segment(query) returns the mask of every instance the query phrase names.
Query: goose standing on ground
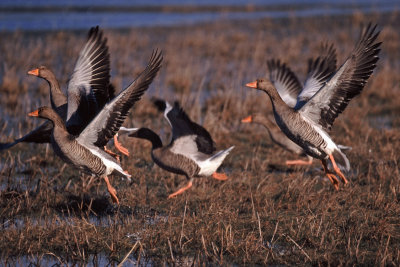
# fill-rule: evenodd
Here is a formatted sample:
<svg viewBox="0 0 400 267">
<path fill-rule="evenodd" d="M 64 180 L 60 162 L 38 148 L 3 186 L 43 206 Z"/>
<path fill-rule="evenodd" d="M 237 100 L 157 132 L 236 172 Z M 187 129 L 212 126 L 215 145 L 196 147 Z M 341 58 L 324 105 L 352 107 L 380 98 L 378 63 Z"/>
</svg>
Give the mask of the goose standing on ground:
<svg viewBox="0 0 400 267">
<path fill-rule="evenodd" d="M 372 27 L 370 23 L 362 32 L 360 38 L 351 54 L 345 62 L 327 82 L 306 102 L 302 101 L 296 103 L 296 105 L 293 109 L 284 102 L 271 81 L 264 79 L 260 79 L 254 82 L 246 84 L 247 87 L 254 88 L 266 92 L 271 100 L 276 123 L 287 136 L 294 142 L 303 148 L 306 153 L 312 157 L 320 159 L 324 168 L 326 174 L 336 189 L 339 189 L 339 182 L 335 174 L 339 176 L 345 184 L 349 183 L 335 162 L 337 162 L 347 170 L 350 168 L 348 159 L 340 150 L 327 133 L 330 129 L 335 119 L 347 106 L 350 100 L 361 92 L 374 69 L 379 58 L 380 42 L 375 42 L 379 34 L 376 30 L 376 25 Z M 334 167 L 334 172 L 329 171 L 327 165 L 328 158 Z"/>
<path fill-rule="evenodd" d="M 226 174 L 215 172 L 222 163 L 225 158 L 234 147 L 214 153 L 216 149 L 215 144 L 207 130 L 201 126 L 192 121 L 176 101 L 173 107 L 166 101 L 161 100 L 155 103 L 164 111 L 164 115 L 172 128 L 172 136 L 170 144 L 164 147 L 159 136 L 151 130 L 147 128 L 140 128 L 128 136 L 149 140 L 152 144 L 152 148 L 151 155 L 154 162 L 160 167 L 170 172 L 178 174 L 185 175 L 189 181 L 187 185 L 181 188 L 172 194 L 167 198 L 175 197 L 191 187 L 195 177 L 210 176 L 218 180 L 227 180 Z"/>
<path fill-rule="evenodd" d="M 43 66 L 30 70 L 28 74 L 42 78 L 48 82 L 49 86 L 51 107 L 57 112 L 62 119 L 66 121 L 68 132 L 74 135 L 78 135 L 88 124 L 110 99 L 114 97 L 114 89 L 110 82 L 110 57 L 107 44 L 107 39 L 103 37 L 103 33 L 98 26 L 90 29 L 86 43 L 81 50 L 72 75 L 68 84 L 68 97 L 63 93 L 53 72 L 45 66 Z M 51 123 L 47 121 L 29 133 L 11 143 L 0 144 L 0 150 L 9 148 L 21 142 L 49 143 L 52 129 Z M 115 141 L 115 145 L 122 153 L 127 154 L 127 150 Z"/>
<path fill-rule="evenodd" d="M 112 187 L 107 176 L 111 174 L 115 174 L 123 177 L 130 178 L 129 174 L 125 173 L 116 160 L 102 149 L 107 142 L 116 134 L 127 116 L 130 109 L 141 97 L 148 88 L 161 66 L 162 58 L 161 52 L 155 51 L 152 55 L 150 60 L 145 70 L 141 73 L 137 79 L 108 103 L 105 106 L 78 136 L 74 136 L 69 133 L 62 118 L 52 109 L 48 107 L 42 107 L 33 112 L 29 113 L 29 116 L 40 117 L 48 120 L 53 124 L 53 128 L 51 137 L 52 141 L 52 146 L 56 154 L 66 162 L 87 173 L 104 178 L 113 201 L 119 204 L 115 188 Z"/>
</svg>

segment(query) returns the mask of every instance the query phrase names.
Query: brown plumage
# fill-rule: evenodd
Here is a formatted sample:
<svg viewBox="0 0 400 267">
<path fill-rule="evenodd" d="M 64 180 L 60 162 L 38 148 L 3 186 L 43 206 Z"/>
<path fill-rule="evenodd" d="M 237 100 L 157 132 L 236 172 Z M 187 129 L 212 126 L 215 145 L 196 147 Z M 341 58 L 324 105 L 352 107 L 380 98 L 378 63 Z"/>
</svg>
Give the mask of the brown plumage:
<svg viewBox="0 0 400 267">
<path fill-rule="evenodd" d="M 149 63 L 146 68 L 139 76 L 139 77 L 103 108 L 82 132 L 77 136 L 72 135 L 68 132 L 63 119 L 52 109 L 48 107 L 42 107 L 35 111 L 30 113 L 29 115 L 43 118 L 48 120 L 53 124 L 53 128 L 51 136 L 51 142 L 54 152 L 66 162 L 87 173 L 103 178 L 107 184 L 108 190 L 112 197 L 113 201 L 118 202 L 116 191 L 109 182 L 107 175 L 114 174 L 129 178 L 129 174 L 125 173 L 117 161 L 102 149 L 109 139 L 114 136 L 128 114 L 129 110 L 141 97 L 148 88 L 161 66 L 162 56 L 157 50 L 152 56 Z"/>
<path fill-rule="evenodd" d="M 284 102 L 274 86 L 269 80 L 261 79 L 255 82 L 247 84 L 246 86 L 264 91 L 269 97 L 272 103 L 275 119 L 277 124 L 284 133 L 294 142 L 304 149 L 305 152 L 312 157 L 320 159 L 327 175 L 337 190 L 339 182 L 335 175 L 336 173 L 346 184 L 347 180 L 336 164 L 336 160 L 347 170 L 351 167 L 346 157 L 340 150 L 330 137 L 327 132 L 331 127 L 335 119 L 345 108 L 350 100 L 355 96 L 360 93 L 374 69 L 379 58 L 378 57 L 380 43 L 375 42 L 379 33 L 376 30 L 376 26 L 372 27 L 369 24 L 362 32 L 361 36 L 352 53 L 342 66 L 335 73 L 305 104 L 291 108 Z M 326 159 L 330 159 L 335 171 L 334 173 L 330 172 L 327 167 Z"/>
</svg>

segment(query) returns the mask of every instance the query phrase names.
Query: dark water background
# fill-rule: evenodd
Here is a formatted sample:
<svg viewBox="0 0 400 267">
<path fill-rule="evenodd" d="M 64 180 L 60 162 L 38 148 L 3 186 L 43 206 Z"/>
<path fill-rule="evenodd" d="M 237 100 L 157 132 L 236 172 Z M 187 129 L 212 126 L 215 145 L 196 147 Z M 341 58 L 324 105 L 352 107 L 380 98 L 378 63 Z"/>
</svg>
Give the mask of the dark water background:
<svg viewBox="0 0 400 267">
<path fill-rule="evenodd" d="M 386 0 L 382 1 L 376 0 L 325 0 L 321 1 L 315 0 L 307 0 L 293 1 L 285 0 L 281 1 L 269 0 L 235 1 L 231 0 L 225 1 L 197 0 L 184 1 L 180 0 L 151 0 L 147 1 L 115 0 L 111 1 L 105 0 L 88 1 L 74 0 L 61 1 L 53 0 L 29 0 L 25 1 L 19 0 L 1 0 L 0 5 L 0 31 L 31 30 L 55 30 L 66 29 L 75 30 L 86 29 L 94 25 L 99 25 L 104 28 L 124 28 L 192 24 L 224 20 L 255 19 L 268 17 L 275 18 L 333 15 L 342 15 L 357 12 L 367 13 L 376 12 L 387 12 L 400 9 L 400 1 Z"/>
</svg>

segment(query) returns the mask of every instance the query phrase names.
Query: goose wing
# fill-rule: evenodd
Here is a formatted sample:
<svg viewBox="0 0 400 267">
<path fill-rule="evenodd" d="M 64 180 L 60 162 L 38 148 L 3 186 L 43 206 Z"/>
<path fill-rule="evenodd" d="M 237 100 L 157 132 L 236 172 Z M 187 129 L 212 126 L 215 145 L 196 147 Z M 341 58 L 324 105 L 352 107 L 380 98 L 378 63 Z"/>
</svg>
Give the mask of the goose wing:
<svg viewBox="0 0 400 267">
<path fill-rule="evenodd" d="M 274 85 L 278 92 L 281 97 L 287 105 L 293 108 L 296 105 L 297 97 L 301 90 L 302 86 L 295 74 L 291 70 L 285 63 L 282 63 L 278 60 L 272 59 L 267 61 L 267 65 L 269 70 L 269 74 L 270 80 Z"/>
<path fill-rule="evenodd" d="M 212 154 L 216 150 L 215 143 L 209 133 L 205 128 L 198 124 L 192 121 L 186 113 L 180 106 L 178 102 L 174 102 L 174 107 L 165 115 L 170 122 L 172 129 L 172 142 L 184 136 L 194 136 L 194 140 L 196 144 L 198 151 L 207 154 Z"/>
<path fill-rule="evenodd" d="M 350 100 L 361 92 L 374 69 L 379 58 L 378 56 L 380 43 L 375 42 L 379 34 L 376 30 L 376 25 L 372 27 L 370 23 L 362 32 L 360 38 L 351 54 L 345 62 L 318 92 L 305 104 L 298 110 L 302 115 L 317 124 L 321 125 L 324 130 L 330 130 L 335 119 L 347 106 Z"/>
<path fill-rule="evenodd" d="M 155 77 L 161 66 L 161 63 L 163 59 L 162 54 L 159 50 L 154 51 L 146 68 L 135 81 L 130 84 L 127 88 L 122 91 L 105 106 L 82 132 L 77 139 L 80 143 L 92 144 L 99 147 L 103 147 L 118 131 L 128 114 L 129 110 L 141 97 L 148 88 Z"/>
<path fill-rule="evenodd" d="M 337 62 L 336 57 L 336 50 L 333 45 L 334 44 L 329 45 L 326 43 L 322 44 L 321 55 L 315 59 L 309 59 L 308 63 L 308 67 L 307 76 L 303 89 L 297 97 L 297 101 L 295 109 L 299 109 L 303 105 L 315 94 L 334 73 L 336 70 L 336 66 Z"/>
<path fill-rule="evenodd" d="M 171 144 L 178 145 L 184 140 L 185 145 L 185 149 L 188 150 L 190 145 L 197 151 L 207 154 L 212 154 L 216 150 L 215 143 L 209 133 L 205 128 L 198 124 L 192 121 L 184 110 L 182 109 L 176 100 L 173 107 L 166 100 L 155 98 L 153 98 L 152 101 L 159 111 L 164 113 L 164 116 L 170 125 L 172 129 L 172 133 Z M 185 136 L 192 136 L 193 138 L 182 139 Z M 193 141 L 191 145 L 189 140 Z M 181 138 L 182 140 L 176 141 Z"/>
<path fill-rule="evenodd" d="M 106 104 L 109 99 L 110 74 L 110 58 L 107 43 L 107 39 L 103 37 L 103 33 L 98 26 L 90 29 L 87 41 L 81 51 L 68 85 L 68 103 L 67 120 L 68 124 L 80 124 L 86 126 L 101 108 Z M 79 109 L 81 105 L 87 106 L 88 108 Z"/>
</svg>

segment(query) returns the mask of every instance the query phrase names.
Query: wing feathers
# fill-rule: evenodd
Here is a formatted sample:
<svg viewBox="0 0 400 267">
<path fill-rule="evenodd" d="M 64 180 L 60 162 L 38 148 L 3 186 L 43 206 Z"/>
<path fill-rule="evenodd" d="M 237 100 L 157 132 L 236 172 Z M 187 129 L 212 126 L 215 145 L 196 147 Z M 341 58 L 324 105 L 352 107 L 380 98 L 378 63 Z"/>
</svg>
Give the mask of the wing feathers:
<svg viewBox="0 0 400 267">
<path fill-rule="evenodd" d="M 155 50 L 152 55 L 146 68 L 135 81 L 130 84 L 127 88 L 119 93 L 111 102 L 107 104 L 85 129 L 78 138 L 78 141 L 95 145 L 101 147 L 105 145 L 118 131 L 128 114 L 129 110 L 141 97 L 148 88 L 159 70 L 163 59 L 161 51 Z"/>
<path fill-rule="evenodd" d="M 281 64 L 280 60 L 276 60 L 272 59 L 267 61 L 267 63 L 270 75 L 270 80 L 274 85 L 282 99 L 284 100 L 287 105 L 293 108 L 296 105 L 297 97 L 302 88 L 302 86 L 295 74 L 291 70 L 285 63 Z"/>
<path fill-rule="evenodd" d="M 370 23 L 362 32 L 360 39 L 357 43 L 351 55 L 345 62 L 321 89 L 304 105 L 298 110 L 302 115 L 321 125 L 325 130 L 329 130 L 337 116 L 346 108 L 350 100 L 361 92 L 374 69 L 379 58 L 378 56 L 381 43 L 374 43 L 380 32 L 375 32 L 377 26 L 371 27 Z"/>
</svg>

